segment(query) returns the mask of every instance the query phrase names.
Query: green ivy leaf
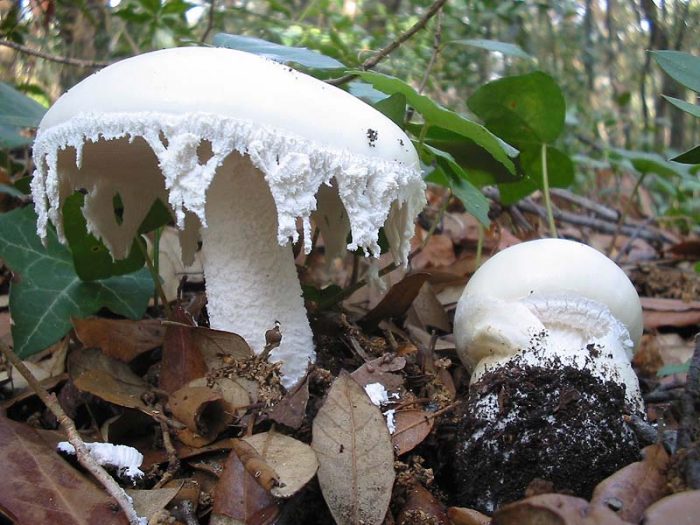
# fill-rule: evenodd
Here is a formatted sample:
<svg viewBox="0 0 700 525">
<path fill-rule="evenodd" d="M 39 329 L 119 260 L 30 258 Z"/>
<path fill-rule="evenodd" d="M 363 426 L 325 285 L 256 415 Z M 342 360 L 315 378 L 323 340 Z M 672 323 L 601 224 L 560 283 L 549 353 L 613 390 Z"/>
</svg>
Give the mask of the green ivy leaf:
<svg viewBox="0 0 700 525">
<path fill-rule="evenodd" d="M 239 50 L 263 56 L 282 63 L 295 63 L 307 68 L 318 69 L 336 69 L 345 68 L 344 64 L 335 59 L 304 47 L 291 47 L 252 37 L 222 33 L 217 33 L 212 40 L 214 46 Z"/>
<path fill-rule="evenodd" d="M 524 143 L 552 143 L 562 132 L 565 124 L 566 108 L 563 94 L 553 77 L 538 71 L 525 75 L 506 77 L 489 83 L 479 88 L 468 100 L 468 107 L 484 121 L 487 128 L 508 142 L 518 145 Z"/>
<path fill-rule="evenodd" d="M 16 128 L 30 128 L 37 127 L 47 108 L 45 108 L 35 101 L 4 82 L 0 82 L 0 126 L 8 126 Z"/>
<path fill-rule="evenodd" d="M 518 45 L 494 40 L 480 39 L 463 39 L 449 42 L 446 44 L 459 44 L 483 49 L 488 51 L 497 52 L 514 57 L 528 59 L 533 59 L 533 57 L 527 53 Z"/>
<path fill-rule="evenodd" d="M 696 92 L 700 93 L 700 57 L 696 57 L 685 52 L 669 50 L 650 51 L 659 66 L 673 79 L 684 86 Z"/>
<path fill-rule="evenodd" d="M 127 258 L 122 260 L 114 260 L 103 242 L 87 231 L 86 222 L 82 210 L 85 196 L 80 193 L 75 193 L 66 199 L 63 208 L 63 221 L 66 238 L 71 251 L 75 270 L 79 278 L 84 281 L 91 281 L 134 272 L 142 268 L 145 262 L 143 253 L 136 242 L 141 242 L 136 238 Z"/>
<path fill-rule="evenodd" d="M 87 317 L 105 307 L 117 314 L 133 319 L 141 318 L 153 293 L 153 281 L 145 269 L 133 274 L 92 282 L 82 282 L 74 270 L 70 251 L 59 243 L 54 232 L 49 231 L 45 248 L 36 235 L 36 214 L 31 206 L 0 215 L 0 256 L 15 274 L 10 287 L 9 305 L 13 320 L 12 334 L 15 352 L 21 357 L 26 357 L 43 350 L 63 337 L 71 328 L 70 317 Z"/>
<path fill-rule="evenodd" d="M 416 92 L 414 88 L 397 78 L 375 72 L 361 71 L 352 71 L 376 89 L 388 94 L 400 93 L 405 96 L 408 104 L 421 114 L 428 128 L 435 126 L 445 129 L 471 140 L 489 153 L 493 158 L 504 166 L 510 173 L 515 174 L 515 166 L 511 157 L 517 156 L 517 150 L 496 136 L 483 126 L 467 118 L 441 106 L 427 97 Z"/>
</svg>

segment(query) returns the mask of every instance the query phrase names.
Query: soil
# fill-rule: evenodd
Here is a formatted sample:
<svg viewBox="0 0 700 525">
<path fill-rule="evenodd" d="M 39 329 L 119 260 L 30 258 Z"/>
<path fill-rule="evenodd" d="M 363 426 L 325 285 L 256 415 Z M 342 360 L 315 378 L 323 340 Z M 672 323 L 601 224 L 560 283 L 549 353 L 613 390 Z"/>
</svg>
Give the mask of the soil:
<svg viewBox="0 0 700 525">
<path fill-rule="evenodd" d="M 453 487 L 458 487 L 452 504 L 491 513 L 503 504 L 521 499 L 531 483 L 551 482 L 555 491 L 589 498 L 596 483 L 630 463 L 640 459 L 639 446 L 636 435 L 622 418 L 626 411 L 624 386 L 612 381 L 604 382 L 587 372 L 554 361 L 535 367 L 522 364 L 517 358 L 503 366 L 488 372 L 470 388 L 469 399 L 460 420 L 454 452 Z"/>
</svg>

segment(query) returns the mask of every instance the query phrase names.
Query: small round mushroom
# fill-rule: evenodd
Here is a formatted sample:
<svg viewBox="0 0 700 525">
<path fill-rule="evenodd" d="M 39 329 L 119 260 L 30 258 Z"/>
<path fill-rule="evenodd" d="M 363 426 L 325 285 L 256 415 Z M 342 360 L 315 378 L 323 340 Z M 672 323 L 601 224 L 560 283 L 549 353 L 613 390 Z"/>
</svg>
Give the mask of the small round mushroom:
<svg viewBox="0 0 700 525">
<path fill-rule="evenodd" d="M 125 257 L 140 224 L 156 198 L 170 205 L 179 228 L 183 260 L 188 265 L 201 238 L 211 327 L 241 334 L 257 353 L 264 348 L 264 332 L 279 321 L 284 339 L 271 357 L 282 362 L 283 383 L 289 387 L 302 378 L 315 353 L 290 243 L 298 241 L 297 218 L 302 222 L 304 250 L 311 250 L 311 215 L 319 208 L 314 220 L 328 236 L 353 237 L 348 249 L 364 248 L 368 254 L 379 256 L 378 229 L 384 226 L 396 262 L 406 263 L 414 218 L 424 205 L 425 195 L 417 155 L 408 138 L 392 121 L 350 94 L 268 59 L 235 50 L 215 48 L 177 48 L 143 54 L 112 65 L 79 83 L 55 103 L 41 122 L 33 150 L 36 169 L 32 184 L 40 237 L 45 237 L 48 220 L 54 223 L 60 240 L 64 240 L 61 216 L 62 203 L 75 189 L 86 192 L 84 210 L 89 231 L 103 240 L 115 258 Z M 123 216 L 116 218 L 112 201 L 118 196 L 123 204 Z"/>
<path fill-rule="evenodd" d="M 466 487 L 463 493 L 464 502 L 491 511 L 501 503 L 521 497 L 529 482 L 536 476 L 555 483 L 555 488 L 573 490 L 584 496 L 605 476 L 637 458 L 638 442 L 622 417 L 626 414 L 642 414 L 643 404 L 638 381 L 629 361 L 642 335 L 642 309 L 636 290 L 623 271 L 613 262 L 590 246 L 567 240 L 546 239 L 520 243 L 490 258 L 470 279 L 456 308 L 454 331 L 459 357 L 472 370 L 470 396 L 456 453 L 456 471 L 458 479 L 479 479 L 478 488 Z"/>
</svg>

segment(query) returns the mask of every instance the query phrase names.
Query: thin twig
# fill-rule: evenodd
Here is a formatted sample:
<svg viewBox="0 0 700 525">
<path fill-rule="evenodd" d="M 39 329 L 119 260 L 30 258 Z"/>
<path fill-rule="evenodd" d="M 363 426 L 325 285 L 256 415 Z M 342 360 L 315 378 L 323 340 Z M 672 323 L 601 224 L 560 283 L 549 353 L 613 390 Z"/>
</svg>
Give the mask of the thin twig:
<svg viewBox="0 0 700 525">
<path fill-rule="evenodd" d="M 87 60 L 71 58 L 58 55 L 54 55 L 33 49 L 33 48 L 7 40 L 2 39 L 0 42 L 0 46 L 8 47 L 25 54 L 35 56 L 49 61 L 77 67 L 94 69 L 106 67 L 111 64 L 108 62 L 104 62 Z"/>
<path fill-rule="evenodd" d="M 67 436 L 69 443 L 75 448 L 77 460 L 87 470 L 102 484 L 107 491 L 118 503 L 126 515 L 131 525 L 137 525 L 141 522 L 128 495 L 117 483 L 96 461 L 90 453 L 80 436 L 73 421 L 66 415 L 56 397 L 44 389 L 39 382 L 19 358 L 0 340 L 0 350 L 14 367 L 25 379 L 32 389 L 46 406 L 55 416 Z"/>
<path fill-rule="evenodd" d="M 442 415 L 447 412 L 451 411 L 464 401 L 457 401 L 435 412 L 426 415 L 424 419 L 415 422 L 411 424 L 406 427 L 396 431 L 393 435 L 394 437 L 399 434 L 409 430 L 425 423 Z"/>
<path fill-rule="evenodd" d="M 568 190 L 560 188 L 551 188 L 550 191 L 551 195 L 562 199 L 572 203 L 582 208 L 590 211 L 602 218 L 611 221 L 618 221 L 620 216 L 619 212 L 585 197 L 575 194 Z"/>
<path fill-rule="evenodd" d="M 168 465 L 166 471 L 161 478 L 152 489 L 157 489 L 162 487 L 173 478 L 175 473 L 180 469 L 180 462 L 170 434 L 170 430 L 166 422 L 160 419 L 159 423 L 162 435 L 164 448 L 165 448 L 168 458 Z M 163 412 L 163 408 L 161 403 L 156 403 L 156 409 L 161 412 Z"/>
<path fill-rule="evenodd" d="M 207 25 L 204 32 L 201 37 L 200 42 L 205 42 L 213 28 L 214 22 L 214 17 L 216 0 L 210 0 L 210 4 L 208 14 Z"/>
<path fill-rule="evenodd" d="M 362 64 L 359 68 L 364 71 L 372 69 L 381 61 L 385 58 L 427 25 L 428 21 L 439 12 L 447 0 L 436 0 L 430 7 L 419 21 L 393 41 L 388 45 L 380 50 Z M 339 78 L 327 80 L 330 85 L 338 86 L 346 83 L 359 76 L 354 73 L 350 73 Z"/>
<path fill-rule="evenodd" d="M 434 35 L 433 50 L 430 59 L 427 65 L 422 79 L 418 89 L 418 93 L 422 93 L 426 86 L 433 67 L 441 50 L 442 30 L 442 11 L 439 11 L 437 15 Z"/>
</svg>

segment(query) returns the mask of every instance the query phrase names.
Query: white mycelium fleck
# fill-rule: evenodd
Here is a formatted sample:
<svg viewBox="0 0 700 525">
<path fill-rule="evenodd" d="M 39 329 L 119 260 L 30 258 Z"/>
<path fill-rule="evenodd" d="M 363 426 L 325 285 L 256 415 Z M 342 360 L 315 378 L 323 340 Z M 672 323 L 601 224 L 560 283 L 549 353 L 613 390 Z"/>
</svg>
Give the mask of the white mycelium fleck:
<svg viewBox="0 0 700 525">
<path fill-rule="evenodd" d="M 36 169 L 32 184 L 39 234 L 44 238 L 49 220 L 55 224 L 60 240 L 64 240 L 61 212 L 63 201 L 76 190 L 85 190 L 84 212 L 90 232 L 103 240 L 115 258 L 125 257 L 142 221 L 156 197 L 169 204 L 180 230 L 184 263 L 190 262 L 201 233 L 211 327 L 238 333 L 258 352 L 264 348 L 264 332 L 279 320 L 283 339 L 272 358 L 283 362 L 284 385 L 291 386 L 301 378 L 315 353 L 289 243 L 298 240 L 297 219 L 301 219 L 305 251 L 311 249 L 311 215 L 336 253 L 349 230 L 353 238 L 347 249 L 365 248 L 372 255 L 379 256 L 378 231 L 383 225 L 396 262 L 406 263 L 414 218 L 426 201 L 417 155 L 408 138 L 392 121 L 348 93 L 269 60 L 235 50 L 208 48 L 179 48 L 144 54 L 115 64 L 84 80 L 59 99 L 42 120 L 33 150 Z M 112 209 L 117 195 L 125 207 L 119 221 Z M 330 199 L 327 206 L 317 200 Z"/>
<path fill-rule="evenodd" d="M 133 480 L 144 476 L 144 474 L 139 468 L 143 461 L 143 456 L 139 451 L 132 447 L 123 445 L 116 445 L 109 443 L 97 443 L 85 443 L 86 448 L 98 464 L 111 467 L 118 469 L 121 474 Z M 75 448 L 68 441 L 58 443 L 57 450 L 67 455 L 75 455 Z"/>
<path fill-rule="evenodd" d="M 472 382 L 477 381 L 486 371 L 505 364 L 517 356 L 520 363 L 538 366 L 557 360 L 564 365 L 587 370 L 595 377 L 624 384 L 629 410 L 641 410 L 643 406 L 637 377 L 629 361 L 642 333 L 642 315 L 640 301 L 633 286 L 622 270 L 601 253 L 585 245 L 571 241 L 552 239 L 544 239 L 520 244 L 504 250 L 485 263 L 470 280 L 459 302 L 455 317 L 455 337 L 460 358 L 473 369 Z"/>
</svg>

